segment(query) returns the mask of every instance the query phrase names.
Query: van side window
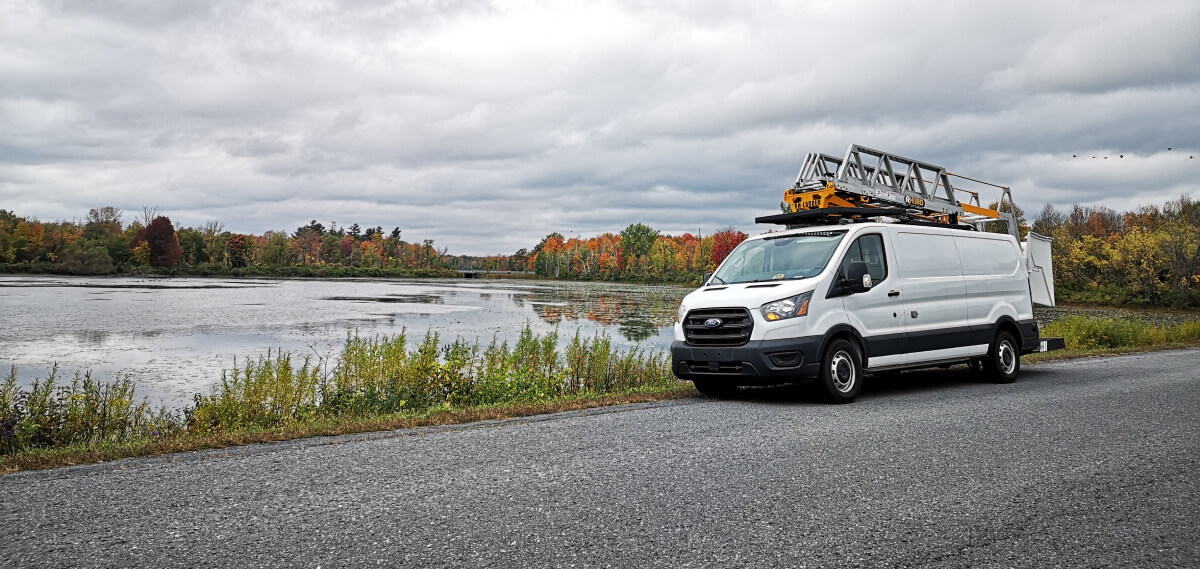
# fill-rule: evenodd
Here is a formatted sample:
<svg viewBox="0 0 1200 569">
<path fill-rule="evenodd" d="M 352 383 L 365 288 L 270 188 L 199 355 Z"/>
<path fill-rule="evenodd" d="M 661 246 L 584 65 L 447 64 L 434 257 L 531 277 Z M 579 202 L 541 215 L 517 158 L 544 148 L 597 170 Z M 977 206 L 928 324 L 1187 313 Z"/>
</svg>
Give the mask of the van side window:
<svg viewBox="0 0 1200 569">
<path fill-rule="evenodd" d="M 887 267 L 882 239 L 879 234 L 870 234 L 859 237 L 849 248 L 842 262 L 842 268 L 845 272 L 850 261 L 861 261 L 865 262 L 872 279 L 875 283 L 883 281 L 887 276 Z"/>
</svg>

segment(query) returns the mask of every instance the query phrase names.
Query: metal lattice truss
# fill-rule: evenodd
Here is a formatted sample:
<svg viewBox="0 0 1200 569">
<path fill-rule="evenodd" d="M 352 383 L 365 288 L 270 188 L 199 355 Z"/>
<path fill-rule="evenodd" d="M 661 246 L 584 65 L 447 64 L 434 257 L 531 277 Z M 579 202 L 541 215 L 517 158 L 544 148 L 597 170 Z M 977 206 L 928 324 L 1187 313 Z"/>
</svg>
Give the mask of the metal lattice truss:
<svg viewBox="0 0 1200 569">
<path fill-rule="evenodd" d="M 797 213 L 837 207 L 839 212 L 852 211 L 844 208 L 863 208 L 861 217 L 895 216 L 896 208 L 902 208 L 906 217 L 954 225 L 971 224 L 982 230 L 982 223 L 1005 221 L 1009 232 L 1018 237 L 1010 188 L 956 175 L 939 166 L 852 144 L 843 159 L 825 154 L 808 154 L 793 187 L 784 192 L 785 208 Z M 950 180 L 952 176 L 1000 189 L 997 209 L 981 207 L 978 192 L 953 187 Z M 784 216 L 769 216 L 770 222 L 784 222 Z"/>
</svg>

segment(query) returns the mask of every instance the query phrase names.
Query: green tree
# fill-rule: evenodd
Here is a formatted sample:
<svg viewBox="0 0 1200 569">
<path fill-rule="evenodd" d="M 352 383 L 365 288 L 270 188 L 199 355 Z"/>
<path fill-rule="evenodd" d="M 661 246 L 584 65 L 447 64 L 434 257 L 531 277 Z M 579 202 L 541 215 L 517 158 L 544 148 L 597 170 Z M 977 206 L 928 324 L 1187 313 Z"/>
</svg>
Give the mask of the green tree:
<svg viewBox="0 0 1200 569">
<path fill-rule="evenodd" d="M 263 260 L 268 265 L 276 267 L 289 266 L 292 255 L 292 246 L 290 241 L 285 234 L 278 232 L 269 232 L 266 245 L 263 248 Z"/>
<path fill-rule="evenodd" d="M 105 244 L 109 255 L 114 264 L 119 268 L 124 267 L 133 259 L 133 251 L 128 240 L 122 232 L 118 234 L 110 237 Z"/>
<path fill-rule="evenodd" d="M 178 241 L 182 251 L 181 261 L 186 265 L 197 265 L 210 262 L 210 258 L 206 246 L 205 237 L 200 231 L 190 228 L 184 228 L 177 232 Z"/>
<path fill-rule="evenodd" d="M 325 234 L 325 227 L 315 219 L 310 221 L 310 224 L 297 228 L 296 232 L 293 233 L 293 238 L 308 230 L 315 232 L 319 236 Z"/>
<path fill-rule="evenodd" d="M 655 230 L 648 226 L 641 223 L 628 225 L 620 234 L 621 238 L 620 247 L 623 254 L 631 260 L 646 255 L 650 250 L 659 234 L 659 231 Z"/>
<path fill-rule="evenodd" d="M 88 239 L 80 238 L 67 245 L 63 251 L 60 260 L 60 268 L 67 272 L 77 274 L 105 274 L 113 272 L 114 264 L 105 246 L 101 243 Z"/>
<path fill-rule="evenodd" d="M 321 237 L 319 248 L 319 256 L 322 262 L 328 264 L 339 264 L 342 262 L 341 251 L 341 244 L 342 238 L 334 232 L 329 232 Z"/>
</svg>

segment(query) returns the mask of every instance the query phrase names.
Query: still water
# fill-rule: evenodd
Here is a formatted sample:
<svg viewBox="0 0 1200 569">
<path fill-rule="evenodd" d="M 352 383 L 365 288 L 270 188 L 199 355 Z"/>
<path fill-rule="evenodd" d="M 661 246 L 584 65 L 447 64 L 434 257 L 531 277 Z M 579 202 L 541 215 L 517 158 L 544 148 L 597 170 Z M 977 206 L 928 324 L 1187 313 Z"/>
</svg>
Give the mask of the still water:
<svg viewBox="0 0 1200 569">
<path fill-rule="evenodd" d="M 669 345 L 674 314 L 687 288 L 668 286 L 511 280 L 330 280 L 18 276 L 0 278 L 0 366 L 15 366 L 22 384 L 47 376 L 55 364 L 63 380 L 89 370 L 100 381 L 128 375 L 153 402 L 179 408 L 190 403 L 194 394 L 207 392 L 236 361 L 258 357 L 273 348 L 334 362 L 348 334 L 369 336 L 407 332 L 411 343 L 431 330 L 444 341 L 459 337 L 485 345 L 495 339 L 512 343 L 527 324 L 539 335 L 557 330 L 561 345 L 578 330 L 585 338 L 607 333 L 618 345 L 662 349 Z"/>
</svg>

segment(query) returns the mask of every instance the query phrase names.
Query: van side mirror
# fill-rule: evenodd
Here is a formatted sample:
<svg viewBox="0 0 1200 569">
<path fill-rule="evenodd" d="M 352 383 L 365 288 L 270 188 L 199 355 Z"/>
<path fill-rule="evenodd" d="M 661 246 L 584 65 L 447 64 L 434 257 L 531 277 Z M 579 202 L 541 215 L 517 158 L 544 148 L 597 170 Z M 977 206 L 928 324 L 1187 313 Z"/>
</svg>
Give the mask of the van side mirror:
<svg viewBox="0 0 1200 569">
<path fill-rule="evenodd" d="M 713 274 L 713 273 L 709 272 L 705 272 L 707 273 L 704 273 L 702 282 L 701 286 L 703 286 L 707 285 L 711 278 Z"/>
<path fill-rule="evenodd" d="M 869 271 L 865 262 L 861 261 L 850 261 L 846 269 L 846 273 L 844 276 L 843 286 L 851 293 L 860 293 L 868 291 L 873 285 Z"/>
</svg>

